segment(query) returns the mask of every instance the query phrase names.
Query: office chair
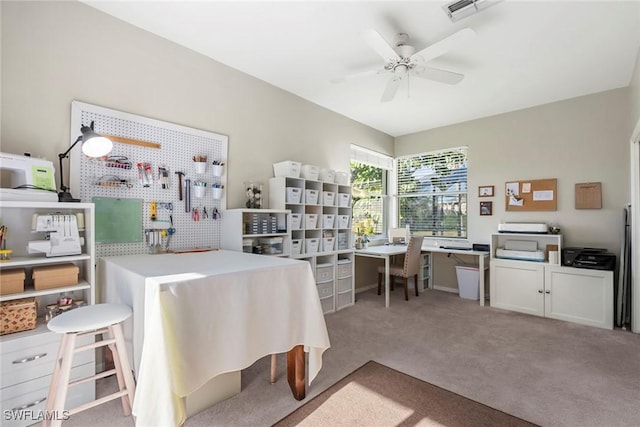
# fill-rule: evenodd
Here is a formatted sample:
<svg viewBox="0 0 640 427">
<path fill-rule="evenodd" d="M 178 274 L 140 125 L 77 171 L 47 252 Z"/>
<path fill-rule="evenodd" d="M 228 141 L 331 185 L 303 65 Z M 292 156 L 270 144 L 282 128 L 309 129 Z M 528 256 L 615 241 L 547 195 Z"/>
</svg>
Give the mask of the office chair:
<svg viewBox="0 0 640 427">
<path fill-rule="evenodd" d="M 424 236 L 413 236 L 410 237 L 405 256 L 403 265 L 395 264 L 390 265 L 389 272 L 391 285 L 393 282 L 395 277 L 403 278 L 405 298 L 408 302 L 408 280 L 410 276 L 414 278 L 415 293 L 417 297 L 419 295 L 418 286 L 418 273 L 420 266 L 420 255 Z M 382 266 L 378 268 L 378 296 L 381 292 L 382 278 L 385 273 L 385 268 Z"/>
</svg>

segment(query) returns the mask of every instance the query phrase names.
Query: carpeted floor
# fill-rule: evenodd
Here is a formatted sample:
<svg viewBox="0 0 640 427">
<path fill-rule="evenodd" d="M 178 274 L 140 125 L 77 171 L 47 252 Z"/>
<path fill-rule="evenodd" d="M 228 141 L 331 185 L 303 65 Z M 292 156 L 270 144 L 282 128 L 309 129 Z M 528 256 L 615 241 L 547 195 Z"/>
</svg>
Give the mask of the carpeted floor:
<svg viewBox="0 0 640 427">
<path fill-rule="evenodd" d="M 542 426 L 616 427 L 640 425 L 640 335 L 618 330 L 611 331 L 486 307 L 480 307 L 477 302 L 461 299 L 457 295 L 439 291 L 427 291 L 405 303 L 402 291 L 391 292 L 391 308 L 384 309 L 384 297 L 371 290 L 357 294 L 355 306 L 325 316 L 332 347 L 323 355 L 323 368 L 307 391 L 307 398 L 299 402 L 293 399 L 286 380 L 286 363 L 284 355 L 278 355 L 278 383 L 269 384 L 270 357 L 264 357 L 242 372 L 242 392 L 188 419 L 184 427 L 250 427 L 271 426 L 368 361 L 372 360 L 475 401 Z M 72 416 L 64 427 L 86 426 L 107 427 L 133 426 L 132 418 L 122 416 L 120 403 L 115 401 Z M 112 379 L 99 382 L 99 391 L 114 383 Z"/>
<path fill-rule="evenodd" d="M 536 425 L 420 380 L 370 360 L 364 365 L 341 380 L 274 425 L 274 427 L 321 427 L 342 425 L 355 426 L 372 426 L 376 425 L 401 426 L 491 427 L 498 426 L 523 427 L 535 427 Z"/>
</svg>

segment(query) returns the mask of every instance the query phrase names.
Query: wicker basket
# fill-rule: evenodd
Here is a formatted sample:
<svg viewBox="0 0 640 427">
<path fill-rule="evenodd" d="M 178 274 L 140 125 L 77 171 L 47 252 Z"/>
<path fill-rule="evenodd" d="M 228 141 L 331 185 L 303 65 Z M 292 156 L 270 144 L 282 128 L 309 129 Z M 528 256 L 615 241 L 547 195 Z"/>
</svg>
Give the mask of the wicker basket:
<svg viewBox="0 0 640 427">
<path fill-rule="evenodd" d="M 32 297 L 7 301 L 0 303 L 0 323 L 1 321 L 0 335 L 34 329 L 36 327 L 37 309 L 35 298 Z"/>
</svg>

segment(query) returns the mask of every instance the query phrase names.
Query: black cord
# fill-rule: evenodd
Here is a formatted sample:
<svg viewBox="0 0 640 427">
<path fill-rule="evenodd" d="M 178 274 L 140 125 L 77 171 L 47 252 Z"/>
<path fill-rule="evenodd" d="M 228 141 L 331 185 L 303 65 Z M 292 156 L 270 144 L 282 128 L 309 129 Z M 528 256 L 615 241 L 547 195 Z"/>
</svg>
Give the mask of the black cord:
<svg viewBox="0 0 640 427">
<path fill-rule="evenodd" d="M 41 187 L 28 184 L 24 184 L 17 187 L 14 187 L 14 189 L 34 189 L 48 191 L 56 193 L 57 191 L 55 190 L 44 188 Z"/>
</svg>

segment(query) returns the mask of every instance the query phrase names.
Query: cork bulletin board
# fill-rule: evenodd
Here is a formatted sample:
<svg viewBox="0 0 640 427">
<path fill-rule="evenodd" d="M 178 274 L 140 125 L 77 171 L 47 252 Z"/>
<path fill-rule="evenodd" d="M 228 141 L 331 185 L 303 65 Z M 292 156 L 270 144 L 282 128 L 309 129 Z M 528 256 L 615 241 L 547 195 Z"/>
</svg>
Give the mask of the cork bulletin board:
<svg viewBox="0 0 640 427">
<path fill-rule="evenodd" d="M 515 181 L 508 181 L 505 185 L 505 211 L 553 211 L 557 210 L 557 179 L 552 179 L 525 180 Z"/>
<path fill-rule="evenodd" d="M 579 183 L 575 185 L 575 209 L 602 209 L 602 197 L 601 182 L 591 182 L 589 183 Z"/>
</svg>

